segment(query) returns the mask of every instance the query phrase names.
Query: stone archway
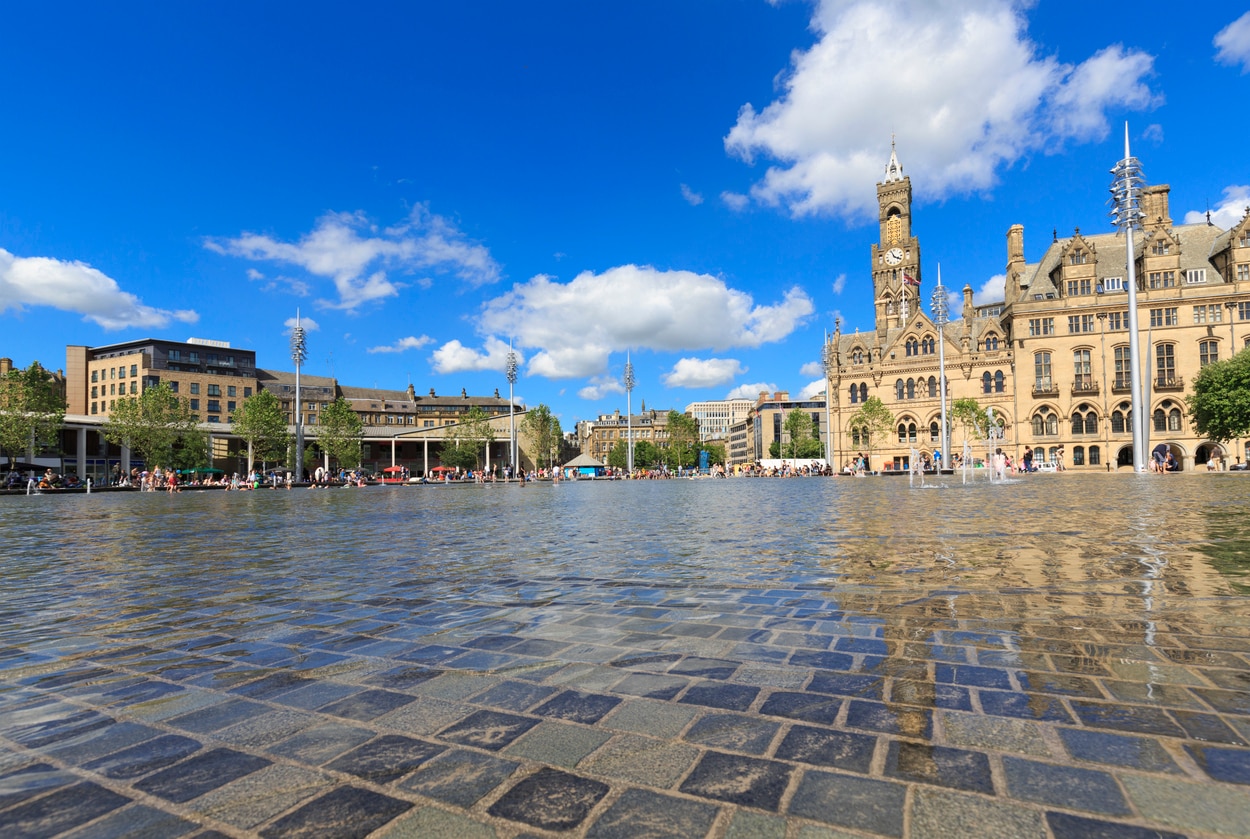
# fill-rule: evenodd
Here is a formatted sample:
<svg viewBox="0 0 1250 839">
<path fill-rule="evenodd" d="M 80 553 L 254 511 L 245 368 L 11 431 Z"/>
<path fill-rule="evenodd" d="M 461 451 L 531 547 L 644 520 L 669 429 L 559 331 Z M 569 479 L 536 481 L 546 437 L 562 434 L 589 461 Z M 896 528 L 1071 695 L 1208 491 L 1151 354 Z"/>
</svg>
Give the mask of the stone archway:
<svg viewBox="0 0 1250 839">
<path fill-rule="evenodd" d="M 1116 467 L 1117 469 L 1126 467 L 1132 469 L 1134 465 L 1133 453 L 1133 449 L 1132 445 L 1125 445 L 1118 450 L 1116 457 Z"/>
<path fill-rule="evenodd" d="M 1217 443 L 1208 441 L 1199 445 L 1194 454 L 1194 468 L 1207 468 L 1212 471 L 1216 469 L 1224 468 L 1228 453 L 1224 447 Z"/>
</svg>

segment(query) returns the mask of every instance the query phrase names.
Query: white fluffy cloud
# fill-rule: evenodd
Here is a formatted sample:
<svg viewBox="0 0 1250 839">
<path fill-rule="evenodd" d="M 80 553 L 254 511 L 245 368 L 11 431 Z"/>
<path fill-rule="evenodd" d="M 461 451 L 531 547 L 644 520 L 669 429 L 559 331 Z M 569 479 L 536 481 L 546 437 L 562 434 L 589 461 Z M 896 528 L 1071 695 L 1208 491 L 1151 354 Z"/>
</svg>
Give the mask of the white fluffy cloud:
<svg viewBox="0 0 1250 839">
<path fill-rule="evenodd" d="M 484 246 L 468 240 L 449 220 L 430 212 L 424 205 L 418 205 L 403 223 L 381 230 L 362 213 L 328 213 L 318 220 L 313 230 L 294 242 L 283 242 L 266 235 L 245 233 L 234 239 L 207 239 L 204 245 L 212 251 L 256 261 L 271 261 L 300 267 L 314 276 L 332 280 L 339 296 L 337 300 L 319 300 L 320 306 L 351 311 L 369 302 L 395 297 L 408 282 L 392 280 L 387 272 L 395 269 L 406 275 L 427 270 L 453 275 L 475 286 L 498 281 L 501 270 Z"/>
<path fill-rule="evenodd" d="M 304 316 L 294 317 L 289 318 L 284 321 L 285 331 L 289 335 L 291 331 L 297 324 L 308 332 L 320 331 L 320 325 L 314 319 Z"/>
<path fill-rule="evenodd" d="M 756 400 L 761 392 L 774 393 L 779 390 L 775 383 L 769 383 L 761 382 L 740 385 L 731 390 L 725 397 L 728 400 L 743 399 Z"/>
<path fill-rule="evenodd" d="M 585 271 L 566 284 L 539 275 L 485 304 L 477 322 L 483 335 L 515 335 L 518 345 L 533 350 L 526 372 L 553 379 L 594 376 L 607 370 L 609 354 L 636 347 L 668 352 L 757 346 L 783 340 L 815 310 L 811 300 L 799 287 L 791 288 L 774 304 L 757 304 L 748 293 L 729 288 L 720 278 L 686 271 L 668 271 L 646 266 L 625 265 L 597 274 Z M 473 351 L 455 342 L 454 356 Z"/>
<path fill-rule="evenodd" d="M 433 342 L 432 338 L 423 334 L 421 337 L 410 336 L 402 338 L 390 345 L 386 345 L 371 347 L 366 350 L 369 354 L 384 353 L 399 353 L 411 350 L 420 349 Z"/>
<path fill-rule="evenodd" d="M 1212 41 L 1217 48 L 1216 60 L 1221 63 L 1233 65 L 1241 65 L 1243 74 L 1250 73 L 1250 12 L 1247 12 L 1219 32 Z"/>
<path fill-rule="evenodd" d="M 896 130 L 901 160 L 909 171 L 925 173 L 913 183 L 919 197 L 937 197 L 989 188 L 996 182 L 998 170 L 1036 151 L 1053 151 L 1067 141 L 1097 140 L 1108 133 L 1107 110 L 1113 108 L 1145 109 L 1158 101 L 1144 81 L 1154 66 L 1152 56 L 1117 45 L 1108 46 L 1078 65 L 1063 63 L 1028 39 L 1025 0 L 901 0 L 892 3 L 820 0 L 811 23 L 819 41 L 805 52 L 794 52 L 781 97 L 760 111 L 747 103 L 724 141 L 727 150 L 749 161 L 759 155 L 777 162 L 752 189 L 752 196 L 761 203 L 785 206 L 794 216 L 830 212 L 859 220 L 876 211 L 873 185 L 881 176 L 890 151 L 885 140 Z"/>
<path fill-rule="evenodd" d="M 506 372 L 509 344 L 494 337 L 488 337 L 481 351 L 465 346 L 458 340 L 449 341 L 434 351 L 430 359 L 435 371 L 441 374 L 469 371 L 485 371 Z M 524 363 L 524 356 L 515 349 L 518 359 L 518 364 Z"/>
<path fill-rule="evenodd" d="M 805 385 L 799 392 L 796 400 L 801 401 L 808 400 L 825 392 L 827 385 L 825 378 L 820 378 Z"/>
<path fill-rule="evenodd" d="M 745 209 L 749 204 L 750 200 L 749 196 L 737 192 L 723 191 L 720 196 L 722 202 L 732 211 L 739 212 Z"/>
<path fill-rule="evenodd" d="M 1006 278 L 1005 274 L 999 274 L 991 277 L 984 282 L 979 290 L 974 291 L 973 300 L 974 305 L 983 305 L 991 303 L 1005 301 L 1005 284 Z M 950 304 L 952 317 L 956 316 L 962 309 L 962 300 L 959 300 L 958 305 Z"/>
<path fill-rule="evenodd" d="M 696 192 L 686 184 L 682 183 L 680 188 L 683 199 L 692 206 L 697 206 L 703 203 L 704 199 L 702 195 Z"/>
<path fill-rule="evenodd" d="M 811 361 L 802 365 L 800 369 L 800 375 L 806 377 L 823 376 L 824 372 L 823 365 L 818 361 Z"/>
<path fill-rule="evenodd" d="M 620 379 L 608 376 L 596 376 L 591 378 L 590 383 L 578 391 L 578 396 L 584 399 L 594 401 L 599 400 L 611 394 L 625 394 L 625 389 Z"/>
<path fill-rule="evenodd" d="M 845 288 L 847 277 L 846 273 L 840 273 L 835 279 L 832 284 L 832 291 L 835 296 L 840 296 Z"/>
<path fill-rule="evenodd" d="M 116 281 L 97 269 L 79 261 L 64 261 L 46 257 L 19 257 L 0 247 L 0 312 L 44 306 L 78 314 L 107 330 L 130 328 L 163 328 L 173 321 L 196 323 L 200 317 L 192 310 L 171 311 L 146 305 L 135 295 L 122 290 Z"/>
<path fill-rule="evenodd" d="M 709 358 L 710 359 L 682 358 L 676 362 L 672 370 L 662 377 L 665 387 L 675 387 L 696 388 L 711 387 L 732 381 L 734 377 L 747 371 L 737 359 Z"/>
<path fill-rule="evenodd" d="M 1227 230 L 1231 228 L 1241 220 L 1250 204 L 1250 185 L 1230 185 L 1223 190 L 1223 199 L 1211 211 L 1211 220 L 1214 225 Z M 1184 223 L 1189 224 L 1206 223 L 1206 210 L 1202 211 L 1187 211 L 1184 217 Z"/>
</svg>

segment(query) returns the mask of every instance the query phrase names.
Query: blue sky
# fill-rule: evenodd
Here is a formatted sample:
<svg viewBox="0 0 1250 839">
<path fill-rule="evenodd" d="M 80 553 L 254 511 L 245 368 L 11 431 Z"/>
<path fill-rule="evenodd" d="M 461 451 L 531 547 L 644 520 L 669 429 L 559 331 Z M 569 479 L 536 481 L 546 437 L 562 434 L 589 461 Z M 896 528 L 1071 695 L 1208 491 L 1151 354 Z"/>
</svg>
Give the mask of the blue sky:
<svg viewBox="0 0 1250 839">
<path fill-rule="evenodd" d="M 629 351 L 638 381 L 632 404 L 663 408 L 767 390 L 818 391 L 821 338 L 841 316 L 844 331 L 872 329 L 869 248 L 877 237 L 875 195 L 893 137 L 915 193 L 913 230 L 921 237 L 926 300 L 941 262 L 944 285 L 992 297 L 1001 283 L 1008 226 L 1025 224 L 1026 258 L 1037 260 L 1056 230 L 1106 230 L 1107 171 L 1121 155 L 1125 120 L 1149 182 L 1170 184 L 1173 219 L 1208 210 L 1227 228 L 1249 203 L 1250 15 L 1230 6 L 1181 15 L 1174 4 L 1140 2 L 1125 16 L 1109 4 L 967 0 L 872 2 L 725 0 L 640 0 L 628 3 L 469 3 L 209 3 L 19 4 L 6 10 L 0 77 L 6 81 L 0 136 L 0 354 L 61 368 L 66 343 L 101 345 L 143 337 L 218 339 L 256 350 L 261 366 L 290 369 L 287 331 L 298 308 L 310 329 L 307 371 L 352 385 L 507 394 L 503 359 L 510 338 L 523 360 L 515 395 L 555 409 L 565 426 L 626 405 L 620 377 Z"/>
</svg>

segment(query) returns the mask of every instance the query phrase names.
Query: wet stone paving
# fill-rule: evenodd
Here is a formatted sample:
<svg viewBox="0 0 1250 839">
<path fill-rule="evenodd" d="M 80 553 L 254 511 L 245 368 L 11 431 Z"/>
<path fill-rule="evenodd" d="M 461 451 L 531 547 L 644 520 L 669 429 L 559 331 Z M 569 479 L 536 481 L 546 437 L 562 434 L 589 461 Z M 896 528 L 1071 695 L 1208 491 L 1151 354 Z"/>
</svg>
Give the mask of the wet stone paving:
<svg viewBox="0 0 1250 839">
<path fill-rule="evenodd" d="M 318 568 L 314 584 L 289 557 L 267 564 L 236 557 L 218 566 L 192 554 L 140 573 L 116 565 L 22 567 L 8 578 L 0 612 L 0 837 L 126 837 L 714 837 L 729 839 L 980 836 L 1126 839 L 1250 836 L 1250 598 L 1232 592 L 1197 597 L 1193 577 L 1162 578 L 1144 603 L 1142 587 L 1113 581 L 1098 586 L 989 584 L 974 570 L 957 586 L 949 572 L 919 564 L 908 586 L 871 584 L 855 574 L 795 572 L 787 586 L 758 573 L 623 572 L 515 566 L 489 573 L 404 567 L 401 551 Z"/>
</svg>

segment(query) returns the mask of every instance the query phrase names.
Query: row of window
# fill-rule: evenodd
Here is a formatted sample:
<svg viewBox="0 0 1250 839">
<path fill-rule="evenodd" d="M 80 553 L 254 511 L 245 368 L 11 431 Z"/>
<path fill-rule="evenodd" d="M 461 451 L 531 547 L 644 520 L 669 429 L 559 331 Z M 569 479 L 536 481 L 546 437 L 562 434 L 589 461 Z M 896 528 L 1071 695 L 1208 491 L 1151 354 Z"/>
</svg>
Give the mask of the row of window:
<svg viewBox="0 0 1250 839">
<path fill-rule="evenodd" d="M 895 395 L 898 400 L 917 398 L 918 393 L 921 398 L 927 397 L 935 399 L 938 395 L 938 379 L 931 375 L 927 380 L 923 379 L 918 380 L 910 378 L 905 381 L 901 378 L 897 380 L 895 387 Z"/>
<path fill-rule="evenodd" d="M 111 380 L 127 378 L 127 365 L 107 368 L 107 378 Z M 106 371 L 102 369 L 93 369 L 91 372 L 91 382 L 96 383 L 102 381 L 106 378 Z M 129 367 L 129 376 L 133 378 L 138 376 L 138 364 L 131 364 Z"/>
<path fill-rule="evenodd" d="M 1170 400 L 1164 400 L 1151 416 L 1154 432 L 1179 432 L 1183 430 L 1183 413 L 1179 404 Z M 1080 404 L 1073 412 L 1070 418 L 1070 429 L 1073 436 L 1098 435 L 1100 423 L 1096 410 L 1088 404 Z M 1033 415 L 1031 422 L 1033 437 L 1057 436 L 1059 432 L 1059 416 L 1050 408 L 1043 408 Z M 1127 434 L 1132 432 L 1132 411 L 1130 403 L 1122 402 L 1111 412 L 1110 425 L 1112 434 Z"/>
<path fill-rule="evenodd" d="M 1178 307 L 1161 307 L 1149 309 L 1149 323 L 1151 327 L 1175 326 L 1180 323 Z M 1193 322 L 1197 324 L 1222 323 L 1223 308 L 1222 304 L 1206 304 L 1193 306 Z M 1068 316 L 1068 330 L 1070 334 L 1092 333 L 1097 331 L 1096 314 L 1083 314 Z M 1056 333 L 1053 317 L 1029 319 L 1028 337 L 1039 337 Z M 1128 311 L 1107 312 L 1107 331 L 1120 331 L 1129 329 Z M 1241 301 L 1237 303 L 1238 320 L 1250 320 L 1250 302 Z M 1250 279 L 1249 273 L 1244 279 Z"/>
</svg>

